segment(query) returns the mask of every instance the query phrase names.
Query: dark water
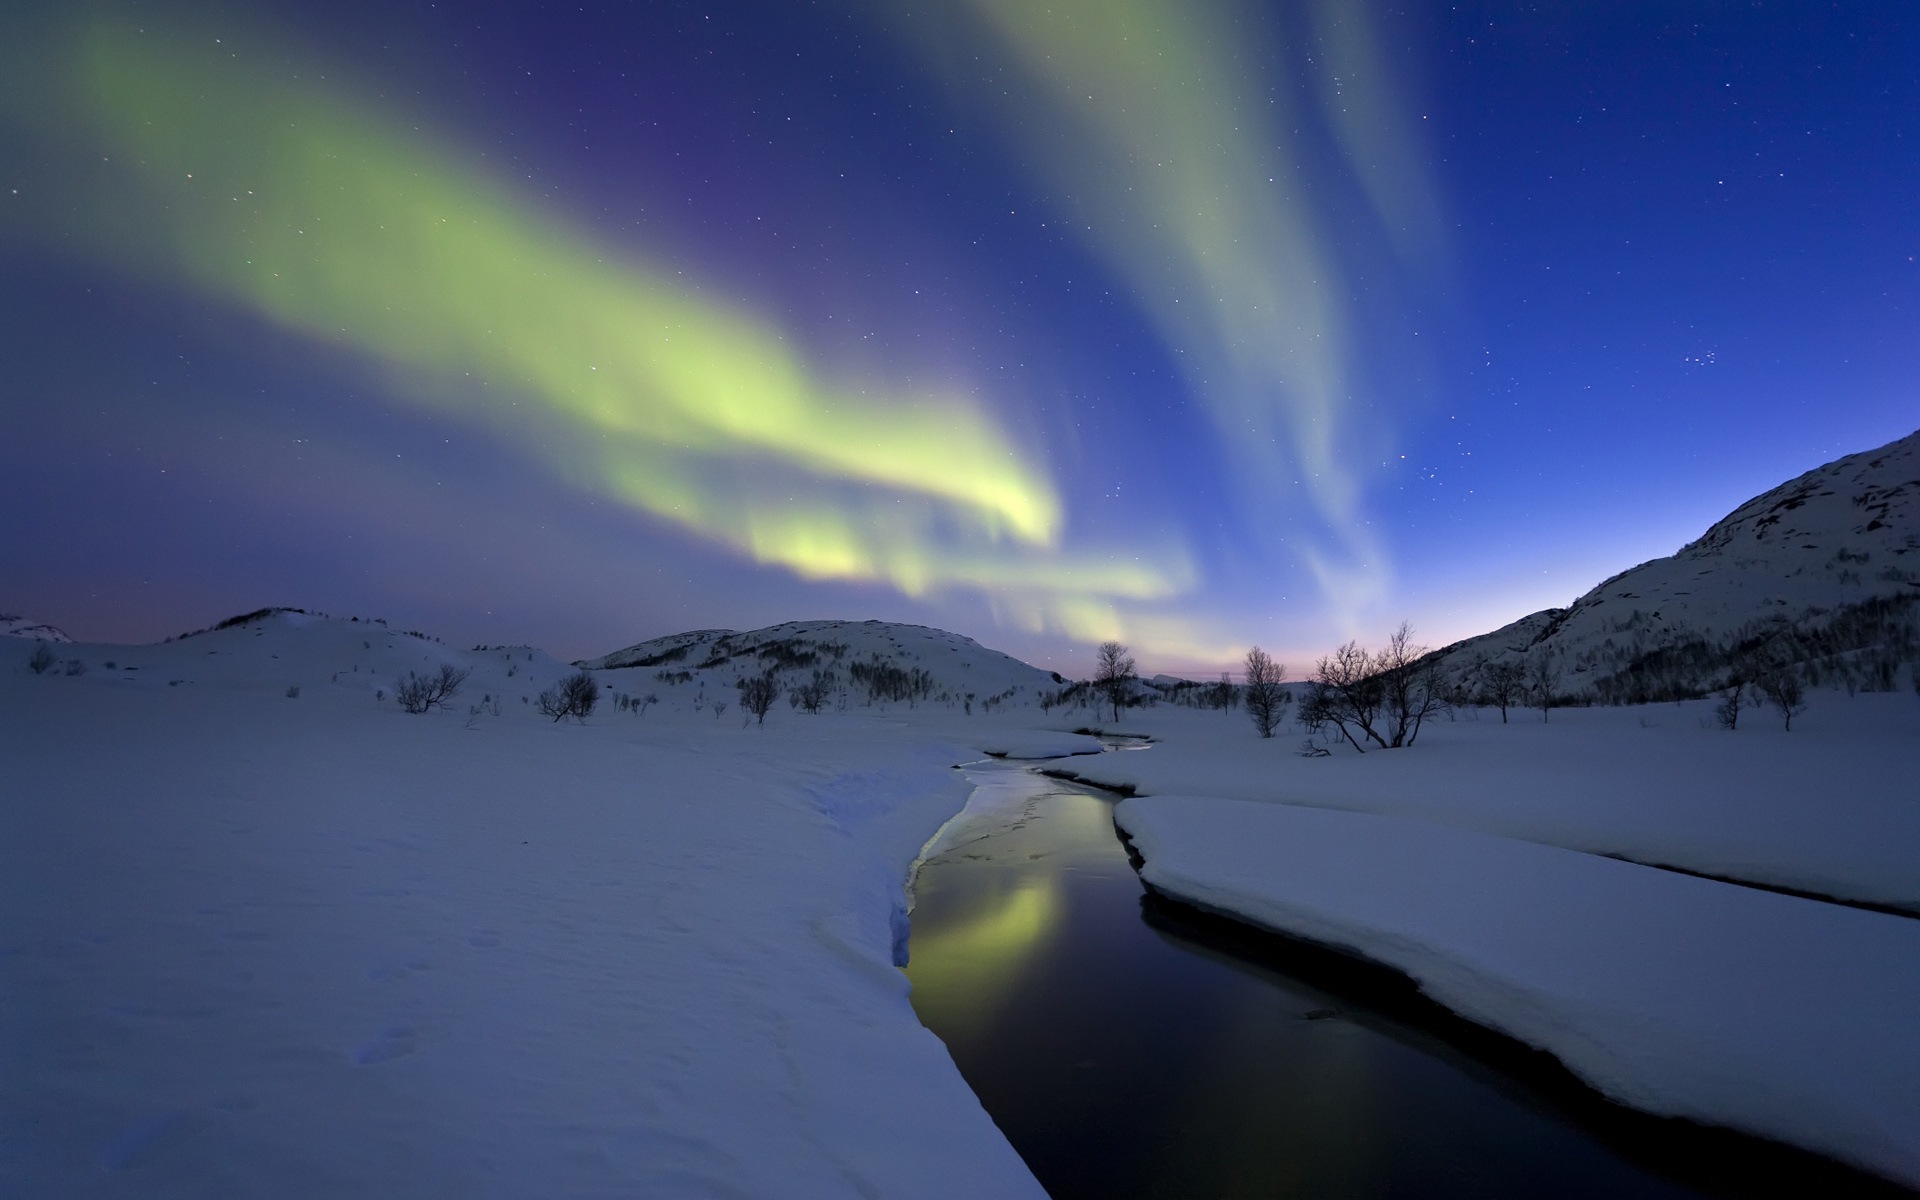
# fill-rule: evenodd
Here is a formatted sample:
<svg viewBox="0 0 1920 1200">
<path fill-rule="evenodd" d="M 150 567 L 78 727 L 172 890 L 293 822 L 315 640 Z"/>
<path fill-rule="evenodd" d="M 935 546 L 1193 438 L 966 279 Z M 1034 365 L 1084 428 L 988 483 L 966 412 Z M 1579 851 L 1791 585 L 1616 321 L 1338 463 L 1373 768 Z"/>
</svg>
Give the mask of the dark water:
<svg viewBox="0 0 1920 1200">
<path fill-rule="evenodd" d="M 1114 832 L 1109 799 L 1003 763 L 974 771 L 978 791 L 916 877 L 909 974 L 920 1019 L 942 1039 L 985 1107 L 1055 1200 L 1083 1197 L 1672 1197 L 1714 1195 L 1829 1195 L 1881 1189 L 1803 1156 L 1688 1126 L 1629 1115 L 1568 1084 L 1555 1064 L 1440 1013 L 1397 977 L 1147 895 Z"/>
</svg>

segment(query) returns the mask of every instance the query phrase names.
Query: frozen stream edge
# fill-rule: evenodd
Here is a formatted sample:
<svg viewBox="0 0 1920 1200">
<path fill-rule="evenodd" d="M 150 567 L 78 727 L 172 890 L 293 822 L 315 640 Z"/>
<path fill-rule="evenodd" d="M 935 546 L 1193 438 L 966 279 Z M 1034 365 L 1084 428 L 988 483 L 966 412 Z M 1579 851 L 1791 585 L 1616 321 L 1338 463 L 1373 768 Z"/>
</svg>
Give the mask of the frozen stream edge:
<svg viewBox="0 0 1920 1200">
<path fill-rule="evenodd" d="M 1114 818 L 1139 854 L 1146 884 L 1173 898 L 1274 932 L 1315 942 L 1395 969 L 1452 1012 L 1553 1055 L 1605 1097 L 1644 1112 L 1730 1128 L 1812 1150 L 1913 1187 L 1920 1184 L 1920 1048 L 1910 1034 L 1920 1013 L 1920 926 L 1908 919 L 1749 889 L 1567 850 L 1398 818 L 1204 797 L 1155 796 L 1122 800 Z"/>
</svg>

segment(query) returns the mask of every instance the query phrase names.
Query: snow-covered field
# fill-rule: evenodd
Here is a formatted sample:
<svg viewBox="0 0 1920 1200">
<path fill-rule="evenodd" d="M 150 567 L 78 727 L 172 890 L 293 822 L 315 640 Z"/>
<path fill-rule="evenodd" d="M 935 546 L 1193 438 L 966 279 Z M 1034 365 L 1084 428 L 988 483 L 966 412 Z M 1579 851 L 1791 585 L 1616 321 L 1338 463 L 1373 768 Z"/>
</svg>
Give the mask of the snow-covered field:
<svg viewBox="0 0 1920 1200">
<path fill-rule="evenodd" d="M 1732 733 L 1714 727 L 1706 703 L 1441 719 L 1409 750 L 1302 758 L 1297 729 L 1262 742 L 1242 715 L 1163 706 L 1125 711 L 1115 730 L 1156 739 L 1147 753 L 1093 755 L 1092 711 L 1034 706 L 1058 679 L 959 637 L 917 627 L 829 622 L 658 639 L 598 660 L 607 695 L 588 724 L 543 719 L 536 697 L 575 668 L 524 646 L 461 651 L 380 625 L 279 613 L 151 647 L 54 644 L 53 665 L 31 672 L 26 638 L 0 646 L 0 1195 L 1019 1196 L 1039 1190 L 909 1005 L 898 962 L 910 864 L 968 796 L 960 761 L 1063 756 L 1051 768 L 1138 794 L 1120 809 L 1157 888 L 1280 930 L 1345 947 L 1408 971 L 1444 1004 L 1557 1055 L 1602 1090 L 1633 1105 L 1765 1133 L 1920 1184 L 1920 920 L 1682 875 L 1650 863 L 1920 913 L 1920 703 L 1913 695 L 1817 692 L 1790 734 L 1757 709 Z M 743 717 L 734 683 L 774 668 L 788 688 L 832 675 L 834 696 L 813 715 L 780 700 L 762 725 Z M 393 703 L 395 678 L 445 665 L 472 672 L 449 708 L 411 716 Z M 867 706 L 869 685 L 908 697 Z"/>
<path fill-rule="evenodd" d="M 903 925 L 902 882 L 921 845 L 965 802 L 966 721 L 900 707 L 809 716 L 780 705 L 762 728 L 671 694 L 639 715 L 606 704 L 586 726 L 540 719 L 529 701 L 569 668 L 527 648 L 462 653 L 378 626 L 284 615 L 155 647 L 61 645 L 61 666 L 37 676 L 24 667 L 31 642 L 0 645 L 0 1155 L 0 1196 L 1039 1196 L 1039 1189 L 913 1012 L 894 956 Z M 389 697 L 394 675 L 444 662 L 473 669 L 452 710 L 405 715 Z M 485 695 L 501 701 L 501 714 L 467 711 Z"/>
<path fill-rule="evenodd" d="M 1768 710 L 1749 709 L 1733 733 L 1715 727 L 1709 702 L 1554 710 L 1548 723 L 1534 710 L 1515 710 L 1505 726 L 1491 709 L 1427 724 L 1414 748 L 1358 755 L 1343 746 L 1327 758 L 1300 757 L 1301 734 L 1290 727 L 1268 742 L 1255 738 L 1244 716 L 1165 707 L 1125 712 L 1117 728 L 1159 737 L 1155 752 L 1078 760 L 1061 767 L 1091 782 L 1146 794 L 1198 794 L 1413 817 L 1555 846 L 1920 912 L 1920 700 L 1913 694 L 1816 692 L 1789 734 Z"/>
<path fill-rule="evenodd" d="M 1143 878 L 1164 893 L 1265 926 L 1347 950 L 1404 971 L 1446 1007 L 1552 1054 L 1605 1094 L 1642 1110 L 1722 1125 L 1810 1148 L 1912 1185 L 1920 1185 L 1920 973 L 1920 921 L 1761 891 L 1552 847 L 1401 818 L 1205 797 L 1167 796 L 1124 800 L 1116 815 L 1144 859 Z"/>
<path fill-rule="evenodd" d="M 1302 758 L 1299 733 L 1261 742 L 1242 716 L 1164 708 L 1125 713 L 1119 728 L 1156 737 L 1154 752 L 1065 761 L 1050 769 L 1134 793 L 1117 814 L 1144 859 L 1143 878 L 1167 894 L 1277 930 L 1346 949 L 1405 971 L 1443 1005 L 1555 1055 L 1608 1096 L 1649 1111 L 1720 1124 L 1803 1146 L 1920 1187 L 1920 919 L 1658 870 L 1648 862 L 1920 911 L 1920 702 L 1911 694 L 1816 693 L 1791 733 L 1755 712 L 1733 733 L 1714 726 L 1706 703 L 1554 711 L 1550 724 L 1523 710 L 1504 725 L 1490 712 L 1429 726 L 1413 749 Z"/>
</svg>

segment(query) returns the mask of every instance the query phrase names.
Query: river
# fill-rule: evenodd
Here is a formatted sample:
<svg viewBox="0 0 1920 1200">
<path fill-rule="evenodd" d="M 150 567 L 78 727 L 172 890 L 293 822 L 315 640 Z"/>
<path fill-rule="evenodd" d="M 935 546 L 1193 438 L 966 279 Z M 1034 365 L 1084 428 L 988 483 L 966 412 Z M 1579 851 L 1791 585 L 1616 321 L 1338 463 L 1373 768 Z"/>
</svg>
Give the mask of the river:
<svg viewBox="0 0 1920 1200">
<path fill-rule="evenodd" d="M 1684 1130 L 1677 1149 L 1645 1134 L 1673 1124 L 1624 1114 L 1575 1087 L 1553 1086 L 1558 1068 L 1438 1012 L 1397 977 L 1167 902 L 1146 892 L 1111 824 L 1112 798 L 1007 762 L 970 766 L 976 790 L 968 806 L 931 845 L 915 879 L 909 974 L 920 1019 L 942 1040 L 982 1103 L 1055 1200 L 1136 1197 L 1675 1197 L 1756 1192 L 1765 1181 L 1688 1180 L 1690 1152 L 1717 1136 Z"/>
</svg>

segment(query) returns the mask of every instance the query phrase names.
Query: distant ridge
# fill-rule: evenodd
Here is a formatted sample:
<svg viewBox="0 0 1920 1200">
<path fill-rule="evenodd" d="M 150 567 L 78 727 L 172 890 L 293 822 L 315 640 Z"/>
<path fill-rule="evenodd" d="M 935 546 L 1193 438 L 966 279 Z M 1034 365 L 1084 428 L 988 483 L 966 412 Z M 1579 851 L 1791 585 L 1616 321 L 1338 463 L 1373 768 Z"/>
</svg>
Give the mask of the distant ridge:
<svg viewBox="0 0 1920 1200">
<path fill-rule="evenodd" d="M 1066 682 L 1062 677 L 983 646 L 969 637 L 926 626 L 870 620 L 789 622 L 744 632 L 725 629 L 697 630 L 650 639 L 603 656 L 574 664 L 591 670 L 648 672 L 629 688 L 657 685 L 731 688 L 744 677 L 772 672 L 788 686 L 809 681 L 815 672 L 832 672 L 842 683 L 852 680 L 856 670 L 865 678 L 876 663 L 907 673 L 925 672 L 924 696 L 958 704 L 1025 702 Z"/>
<path fill-rule="evenodd" d="M 29 618 L 15 614 L 0 613 L 0 636 L 20 637 L 59 643 L 70 643 L 75 640 L 54 625 L 34 621 Z"/>
<path fill-rule="evenodd" d="M 1816 685 L 1830 672 L 1841 681 L 1889 688 L 1900 664 L 1915 659 L 1915 608 L 1920 605 L 1920 436 L 1920 430 L 1885 446 L 1837 459 L 1747 501 L 1672 556 L 1654 559 L 1607 579 L 1564 609 L 1548 609 L 1438 651 L 1442 672 L 1463 687 L 1482 661 L 1555 659 L 1565 668 L 1561 686 L 1568 695 L 1623 701 L 1682 698 L 1722 686 L 1739 656 L 1762 651 L 1785 655 L 1802 664 Z"/>
</svg>

